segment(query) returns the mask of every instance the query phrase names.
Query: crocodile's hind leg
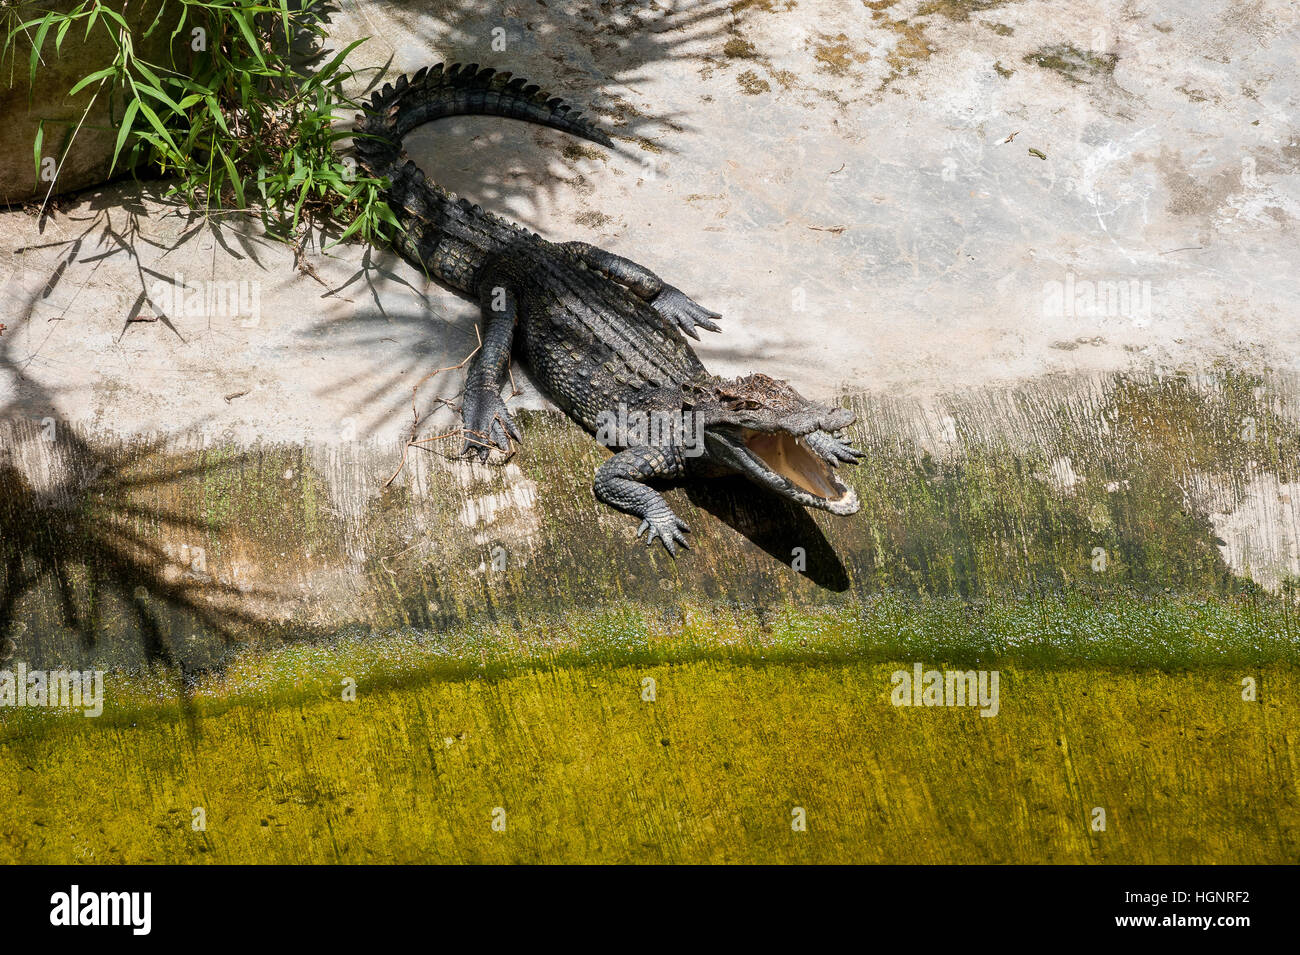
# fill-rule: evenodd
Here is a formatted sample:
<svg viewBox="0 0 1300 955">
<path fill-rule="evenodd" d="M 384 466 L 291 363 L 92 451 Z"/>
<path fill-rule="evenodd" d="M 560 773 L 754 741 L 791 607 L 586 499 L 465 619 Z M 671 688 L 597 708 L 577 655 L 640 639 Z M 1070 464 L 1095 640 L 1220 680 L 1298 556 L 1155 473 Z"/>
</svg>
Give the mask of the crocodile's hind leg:
<svg viewBox="0 0 1300 955">
<path fill-rule="evenodd" d="M 470 363 L 462 407 L 462 422 L 466 438 L 461 455 L 476 455 L 482 461 L 486 461 L 493 446 L 509 452 L 509 439 L 523 440 L 500 394 L 509 374 L 509 365 L 517 312 L 517 298 L 507 286 L 489 279 L 483 283 L 480 293 L 483 321 L 482 345 Z"/>
<path fill-rule="evenodd" d="M 584 242 L 573 241 L 562 244 L 564 248 L 577 255 L 591 268 L 606 275 L 630 289 L 633 293 L 647 302 L 661 315 L 670 320 L 686 334 L 698 340 L 697 326 L 712 331 L 721 330 L 714 322 L 722 316 L 699 305 L 674 286 L 669 285 L 653 272 L 637 263 Z"/>
<path fill-rule="evenodd" d="M 684 469 L 681 452 L 673 445 L 659 447 L 651 446 L 634 447 L 616 453 L 598 469 L 594 483 L 594 492 L 599 500 L 642 519 L 637 535 L 648 531 L 646 542 L 651 543 L 657 535 L 671 555 L 676 556 L 676 544 L 688 547 L 684 534 L 690 530 L 673 512 L 663 496 L 642 482 L 654 479 L 672 479 L 682 476 Z"/>
</svg>

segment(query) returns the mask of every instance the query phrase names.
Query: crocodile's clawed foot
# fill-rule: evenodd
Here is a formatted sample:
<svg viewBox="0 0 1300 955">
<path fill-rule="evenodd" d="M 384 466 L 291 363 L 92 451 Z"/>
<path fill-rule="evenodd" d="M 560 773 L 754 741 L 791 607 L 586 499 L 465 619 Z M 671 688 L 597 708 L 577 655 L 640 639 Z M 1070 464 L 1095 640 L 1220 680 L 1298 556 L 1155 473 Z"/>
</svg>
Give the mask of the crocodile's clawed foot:
<svg viewBox="0 0 1300 955">
<path fill-rule="evenodd" d="M 833 466 L 837 466 L 842 463 L 857 464 L 864 453 L 850 445 L 842 436 L 841 431 L 834 434 L 822 431 L 815 431 L 807 435 L 804 439 L 811 449 Z"/>
<path fill-rule="evenodd" d="M 637 531 L 637 536 L 647 532 L 646 543 L 650 545 L 657 535 L 671 556 L 677 557 L 676 544 L 690 549 L 684 534 L 689 532 L 689 527 L 670 511 L 647 516 L 643 521 Z"/>
<path fill-rule="evenodd" d="M 510 438 L 521 442 L 521 434 L 512 419 L 500 394 L 492 390 L 483 388 L 474 388 L 466 391 L 462 408 L 463 430 L 465 434 L 465 443 L 460 452 L 462 456 L 476 457 L 485 464 L 492 449 L 496 448 L 508 453 L 510 449 Z"/>
<path fill-rule="evenodd" d="M 673 322 L 684 333 L 694 339 L 699 339 L 696 327 L 701 327 L 711 331 L 721 331 L 715 320 L 722 318 L 719 314 L 704 308 L 673 286 L 665 285 L 651 303 L 652 307 L 661 315 Z"/>
</svg>

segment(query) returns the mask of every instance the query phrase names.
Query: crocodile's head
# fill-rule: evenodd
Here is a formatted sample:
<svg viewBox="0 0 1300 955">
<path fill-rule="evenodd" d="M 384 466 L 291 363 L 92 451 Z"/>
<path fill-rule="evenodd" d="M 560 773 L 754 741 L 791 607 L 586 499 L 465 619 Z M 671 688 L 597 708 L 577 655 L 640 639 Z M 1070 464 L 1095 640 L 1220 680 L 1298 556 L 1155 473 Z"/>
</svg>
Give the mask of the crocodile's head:
<svg viewBox="0 0 1300 955">
<path fill-rule="evenodd" d="M 856 493 L 838 480 L 835 469 L 807 444 L 806 437 L 816 431 L 835 432 L 851 424 L 856 415 L 847 409 L 819 404 L 805 399 L 788 384 L 758 373 L 743 378 L 713 381 L 696 410 L 703 413 L 705 447 L 710 460 L 736 470 L 755 483 L 799 504 L 841 515 L 855 514 L 861 506 Z"/>
</svg>

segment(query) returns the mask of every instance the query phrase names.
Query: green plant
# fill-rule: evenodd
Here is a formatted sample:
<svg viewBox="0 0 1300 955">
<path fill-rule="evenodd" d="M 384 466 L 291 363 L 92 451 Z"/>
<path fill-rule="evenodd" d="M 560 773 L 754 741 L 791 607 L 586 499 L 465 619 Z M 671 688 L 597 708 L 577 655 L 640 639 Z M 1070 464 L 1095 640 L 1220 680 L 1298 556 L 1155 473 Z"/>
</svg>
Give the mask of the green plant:
<svg viewBox="0 0 1300 955">
<path fill-rule="evenodd" d="M 84 0 L 67 11 L 38 10 L 36 3 L 9 2 L 3 50 L 12 58 L 15 40 L 24 35 L 30 41 L 29 80 L 34 86 L 38 65 L 52 42 L 56 56 L 74 27 L 86 38 L 97 28 L 108 36 L 115 54 L 111 63 L 80 78 L 67 95 L 94 91 L 77 130 L 101 96 L 107 98 L 112 127 L 118 129 L 111 169 L 150 167 L 173 177 L 168 194 L 181 197 L 189 206 L 206 212 L 256 209 L 271 236 L 295 243 L 311 223 L 336 228 L 338 243 L 354 235 L 367 241 L 386 237 L 398 223 L 382 199 L 382 180 L 356 175 L 354 162 L 340 155 L 335 145 L 352 134 L 335 128 L 336 115 L 360 108 L 342 90 L 357 74 L 345 61 L 362 40 L 351 43 L 324 62 L 323 0 L 159 0 L 155 17 L 139 38 L 124 17 L 103 0 Z M 157 31 L 169 31 L 169 62 L 151 62 L 136 52 L 137 40 L 149 38 Z M 33 152 L 40 167 L 45 127 L 40 124 Z M 64 156 L 77 129 L 62 147 Z"/>
</svg>

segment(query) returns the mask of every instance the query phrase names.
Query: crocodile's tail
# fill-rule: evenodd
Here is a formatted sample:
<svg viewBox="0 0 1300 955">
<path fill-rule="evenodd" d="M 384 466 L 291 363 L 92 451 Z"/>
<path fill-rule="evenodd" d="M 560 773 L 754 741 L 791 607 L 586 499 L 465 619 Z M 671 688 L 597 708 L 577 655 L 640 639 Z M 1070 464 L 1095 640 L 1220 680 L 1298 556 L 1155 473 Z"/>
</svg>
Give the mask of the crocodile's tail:
<svg viewBox="0 0 1300 955">
<path fill-rule="evenodd" d="M 401 150 L 401 139 L 417 126 L 442 117 L 461 115 L 488 115 L 515 118 L 565 131 L 608 147 L 614 146 L 609 137 L 580 113 L 525 80 L 475 64 L 447 66 L 441 63 L 429 69 L 422 69 L 409 78 L 404 75 L 375 93 L 365 113 L 358 115 L 354 147 L 359 164 L 376 177 L 390 176 L 407 161 Z"/>
</svg>

